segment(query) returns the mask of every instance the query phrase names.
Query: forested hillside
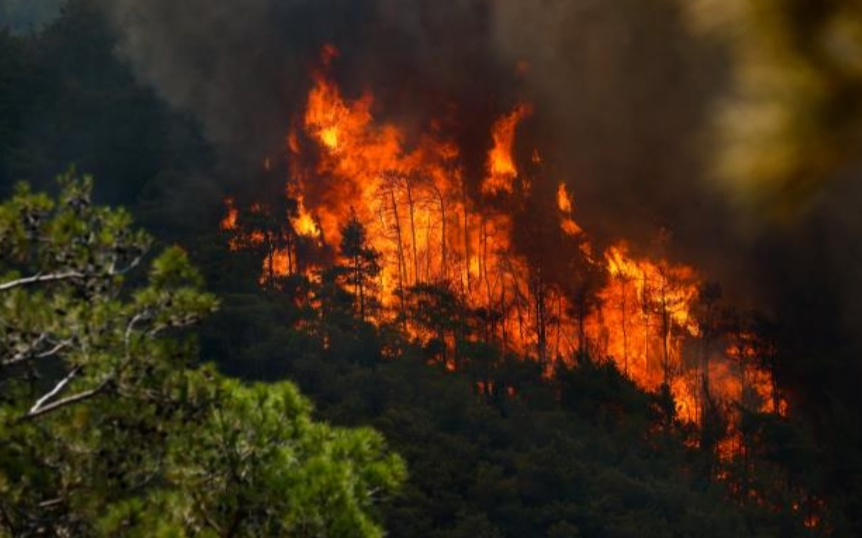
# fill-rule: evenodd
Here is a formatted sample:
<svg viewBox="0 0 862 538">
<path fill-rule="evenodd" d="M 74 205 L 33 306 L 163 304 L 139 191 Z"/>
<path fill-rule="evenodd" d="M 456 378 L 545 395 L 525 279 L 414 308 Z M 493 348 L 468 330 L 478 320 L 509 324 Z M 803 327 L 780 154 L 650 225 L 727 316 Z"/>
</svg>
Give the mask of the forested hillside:
<svg viewBox="0 0 862 538">
<path fill-rule="evenodd" d="M 478 537 L 853 536 L 858 534 L 862 464 L 854 381 L 860 368 L 855 298 L 859 221 L 853 210 L 855 159 L 858 15 L 851 8 L 781 10 L 796 2 L 775 0 L 759 11 L 741 0 L 725 13 L 706 2 L 696 14 L 669 0 L 631 0 L 612 7 L 527 6 L 519 0 L 471 1 L 437 11 L 419 1 L 397 8 L 375 0 L 321 4 L 267 0 L 242 4 L 68 0 L 61 6 L 4 0 L 0 11 L 0 536 L 310 536 Z M 827 45 L 805 48 L 805 19 Z"/>
</svg>

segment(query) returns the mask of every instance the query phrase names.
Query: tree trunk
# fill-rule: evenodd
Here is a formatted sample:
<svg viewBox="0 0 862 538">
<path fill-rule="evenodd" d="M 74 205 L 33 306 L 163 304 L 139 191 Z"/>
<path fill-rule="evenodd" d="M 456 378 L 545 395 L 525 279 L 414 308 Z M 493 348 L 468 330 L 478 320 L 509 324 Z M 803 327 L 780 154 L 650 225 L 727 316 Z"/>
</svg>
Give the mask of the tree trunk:
<svg viewBox="0 0 862 538">
<path fill-rule="evenodd" d="M 395 186 L 393 185 L 390 190 L 390 194 L 394 217 L 397 243 L 397 251 L 399 271 L 399 287 L 402 312 L 406 312 L 405 293 L 405 289 L 406 271 L 400 217 L 398 211 L 398 207 L 395 192 Z"/>
<path fill-rule="evenodd" d="M 439 200 L 441 217 L 441 274 L 443 282 L 448 280 L 447 237 L 447 221 L 446 206 L 442 191 L 441 191 L 435 187 Z"/>
<path fill-rule="evenodd" d="M 415 220 L 415 207 L 411 183 L 411 179 L 409 177 L 405 179 L 405 187 L 407 195 L 411 235 L 413 262 L 413 285 L 417 284 L 420 280 L 418 256 L 418 250 L 416 229 Z"/>
<path fill-rule="evenodd" d="M 625 277 L 622 277 L 620 281 L 621 283 L 621 326 L 623 338 L 623 349 L 624 369 L 624 373 L 627 377 L 629 373 L 628 348 L 627 314 L 627 281 Z"/>
</svg>

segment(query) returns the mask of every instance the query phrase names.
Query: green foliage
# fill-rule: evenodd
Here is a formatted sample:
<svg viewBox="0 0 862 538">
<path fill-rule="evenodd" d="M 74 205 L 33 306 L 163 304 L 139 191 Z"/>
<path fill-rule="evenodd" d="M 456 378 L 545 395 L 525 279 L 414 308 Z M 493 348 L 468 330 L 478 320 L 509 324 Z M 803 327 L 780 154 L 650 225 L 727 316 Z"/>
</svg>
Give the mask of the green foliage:
<svg viewBox="0 0 862 538">
<path fill-rule="evenodd" d="M 223 378 L 208 367 L 194 367 L 198 346 L 188 328 L 216 309 L 216 297 L 201 290 L 203 280 L 181 248 L 173 247 L 151 256 L 152 240 L 142 232 L 133 231 L 129 214 L 92 204 L 92 181 L 76 179 L 72 172 L 61 178 L 61 193 L 56 200 L 20 185 L 12 199 L 0 204 L 0 473 L 0 536 L 72 535 L 77 536 L 308 536 L 381 537 L 379 506 L 405 477 L 402 460 L 387 451 L 383 437 L 371 430 L 334 428 L 311 419 L 311 406 L 290 383 L 250 386 Z M 149 264 L 146 279 L 133 271 Z"/>
<path fill-rule="evenodd" d="M 762 417 L 746 439 L 746 460 L 718 461 L 713 452 L 686 447 L 697 436 L 669 416 L 675 406 L 669 394 L 646 394 L 611 364 L 586 361 L 573 368 L 560 368 L 550 381 L 536 362 L 505 355 L 491 345 L 467 341 L 458 344 L 458 372 L 447 372 L 436 354 L 399 336 L 401 332 L 365 325 L 286 305 L 282 295 L 269 291 L 265 294 L 231 295 L 212 326 L 204 329 L 204 343 L 230 372 L 251 377 L 285 377 L 294 379 L 318 404 L 324 416 L 340 424 L 373 424 L 406 459 L 412 476 L 384 513 L 387 529 L 393 537 L 454 538 L 464 536 L 518 537 L 573 536 L 663 537 L 668 536 L 817 536 L 819 531 L 804 529 L 801 515 L 790 508 L 799 491 L 787 487 L 787 477 L 796 485 L 812 484 L 812 477 L 800 476 L 797 464 L 812 454 L 804 450 L 806 435 L 799 425 L 771 415 Z M 444 291 L 429 285 L 409 290 L 409 303 L 423 314 L 415 317 L 424 329 L 461 332 L 466 321 Z M 770 500 L 768 505 L 734 496 L 740 477 Z M 361 339 L 355 333 L 360 325 L 368 331 Z M 718 468 L 729 478 L 715 480 Z"/>
<path fill-rule="evenodd" d="M 192 514 L 192 526 L 198 531 L 214 527 L 219 529 L 218 535 L 243 536 L 382 536 L 382 532 L 369 515 L 378 500 L 378 492 L 390 491 L 403 479 L 404 469 L 399 459 L 385 454 L 382 436 L 370 430 L 340 430 L 311 422 L 310 406 L 291 384 L 259 385 L 247 388 L 236 382 L 226 382 L 220 387 L 219 406 L 208 411 L 200 435 L 185 438 L 171 450 L 187 512 Z"/>
</svg>

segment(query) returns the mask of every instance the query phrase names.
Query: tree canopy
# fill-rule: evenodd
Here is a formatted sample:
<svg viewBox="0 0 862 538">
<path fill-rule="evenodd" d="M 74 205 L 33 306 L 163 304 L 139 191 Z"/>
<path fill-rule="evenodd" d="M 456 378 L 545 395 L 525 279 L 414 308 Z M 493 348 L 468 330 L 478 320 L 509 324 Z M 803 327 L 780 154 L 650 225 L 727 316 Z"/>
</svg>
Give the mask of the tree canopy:
<svg viewBox="0 0 862 538">
<path fill-rule="evenodd" d="M 202 290 L 202 279 L 181 248 L 171 247 L 155 253 L 152 238 L 132 228 L 129 213 L 92 204 L 91 180 L 69 173 L 61 179 L 61 194 L 55 199 L 20 186 L 12 198 L 0 204 L 0 483 L 0 536 L 68 535 L 81 536 L 383 536 L 378 521 L 379 504 L 402 482 L 405 472 L 401 459 L 387 451 L 383 438 L 373 430 L 335 428 L 313 421 L 311 406 L 290 383 L 248 385 L 224 378 L 211 368 L 198 365 L 194 333 L 188 329 L 217 308 L 216 298 Z"/>
</svg>

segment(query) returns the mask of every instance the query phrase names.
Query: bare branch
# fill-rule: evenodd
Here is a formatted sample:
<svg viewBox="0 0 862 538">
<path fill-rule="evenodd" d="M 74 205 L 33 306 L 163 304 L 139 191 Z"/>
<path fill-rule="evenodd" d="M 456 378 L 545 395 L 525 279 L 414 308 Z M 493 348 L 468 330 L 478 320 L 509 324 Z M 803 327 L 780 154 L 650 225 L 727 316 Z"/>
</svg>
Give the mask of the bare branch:
<svg viewBox="0 0 862 538">
<path fill-rule="evenodd" d="M 124 335 L 124 345 L 126 352 L 126 357 L 128 360 L 130 353 L 130 345 L 132 333 L 136 324 L 141 321 L 144 320 L 150 316 L 148 310 L 143 312 L 139 313 L 132 317 L 127 325 Z"/>
<path fill-rule="evenodd" d="M 74 339 L 68 339 L 58 343 L 55 347 L 44 352 L 34 355 L 34 358 L 38 359 L 42 359 L 47 358 L 53 356 L 57 354 L 64 349 L 72 345 Z"/>
<path fill-rule="evenodd" d="M 109 270 L 109 275 L 113 276 L 116 275 L 123 275 L 135 269 L 141 262 L 143 258 L 143 255 L 139 255 L 134 258 L 126 267 L 120 269 L 116 269 L 115 262 L 112 262 L 111 266 Z"/>
<path fill-rule="evenodd" d="M 47 405 L 35 411 L 31 410 L 19 420 L 30 420 L 52 412 L 64 407 L 84 401 L 94 397 L 101 393 L 110 385 L 112 378 L 109 378 L 93 389 L 76 394 Z"/>
<path fill-rule="evenodd" d="M 63 503 L 66 500 L 63 498 L 58 498 L 50 500 L 39 503 L 39 507 L 47 509 L 57 506 Z"/>
<path fill-rule="evenodd" d="M 29 420 L 47 414 L 63 407 L 78 403 L 96 396 L 107 388 L 125 368 L 131 361 L 129 345 L 132 333 L 136 324 L 150 316 L 149 312 L 142 312 L 132 317 L 127 325 L 124 337 L 126 349 L 126 356 L 122 363 L 95 388 L 65 398 L 52 403 L 48 403 L 63 391 L 67 386 L 80 372 L 82 368 L 80 366 L 76 367 L 48 393 L 38 400 L 29 411 L 21 420 Z"/>
<path fill-rule="evenodd" d="M 81 369 L 81 367 L 79 366 L 72 369 L 66 377 L 58 383 L 52 390 L 37 401 L 30 409 L 29 414 L 36 413 L 49 401 L 61 393 L 70 382 L 77 376 Z"/>
<path fill-rule="evenodd" d="M 36 349 L 49 338 L 47 333 L 41 333 L 38 338 L 23 351 L 19 352 L 10 358 L 2 361 L 0 361 L 0 365 L 5 366 L 11 366 L 25 361 L 32 357 Z"/>
<path fill-rule="evenodd" d="M 200 321 L 201 316 L 194 314 L 173 318 L 164 323 L 161 323 L 153 326 L 146 334 L 148 337 L 153 338 L 170 329 L 182 329 L 193 325 Z"/>
<path fill-rule="evenodd" d="M 76 367 L 62 380 L 56 385 L 54 389 L 39 400 L 22 419 L 32 419 L 66 406 L 81 402 L 97 395 L 107 388 L 121 373 L 132 360 L 130 353 L 130 341 L 135 325 L 149 316 L 149 312 L 142 312 L 132 317 L 127 325 L 124 337 L 126 352 L 126 356 L 120 365 L 94 389 L 88 390 L 48 404 L 54 398 L 61 393 L 64 389 L 77 375 L 81 371 L 81 367 Z"/>
<path fill-rule="evenodd" d="M 0 361 L 0 365 L 5 367 L 12 366 L 25 362 L 31 359 L 39 360 L 55 356 L 65 349 L 72 345 L 74 339 L 69 339 L 61 341 L 51 348 L 42 352 L 36 352 L 36 348 L 47 339 L 47 335 L 43 334 L 39 338 L 30 348 L 23 352 L 17 354 L 11 358 L 4 361 Z"/>
<path fill-rule="evenodd" d="M 87 275 L 76 271 L 47 274 L 39 274 L 28 277 L 18 279 L 0 284 L 0 292 L 4 292 L 19 287 L 28 286 L 41 283 L 45 283 L 61 281 L 79 278 L 83 278 Z"/>
<path fill-rule="evenodd" d="M 16 288 L 38 284 L 85 278 L 100 275 L 96 272 L 89 274 L 78 271 L 67 271 L 63 272 L 44 274 L 39 274 L 14 280 L 0 284 L 0 292 L 4 292 Z M 133 270 L 141 263 L 144 256 L 140 255 L 134 257 L 128 265 L 119 269 L 116 268 L 115 262 L 112 262 L 106 273 L 105 271 L 100 274 L 109 276 L 124 275 Z"/>
</svg>

